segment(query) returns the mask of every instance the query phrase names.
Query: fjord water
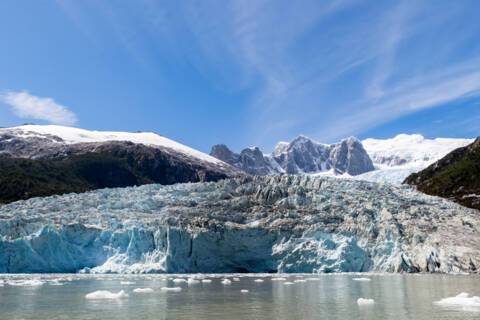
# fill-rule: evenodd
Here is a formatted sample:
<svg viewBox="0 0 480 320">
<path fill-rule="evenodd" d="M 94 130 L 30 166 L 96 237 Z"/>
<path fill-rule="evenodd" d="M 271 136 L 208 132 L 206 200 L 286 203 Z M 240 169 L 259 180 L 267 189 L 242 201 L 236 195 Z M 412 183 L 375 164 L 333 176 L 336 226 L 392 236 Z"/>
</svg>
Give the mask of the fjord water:
<svg viewBox="0 0 480 320">
<path fill-rule="evenodd" d="M 479 319 L 480 309 L 470 308 L 446 308 L 433 303 L 438 300 L 465 292 L 480 296 L 480 277 L 459 275 L 358 275 L 349 274 L 313 275 L 284 275 L 285 280 L 271 280 L 280 275 L 244 275 L 195 275 L 200 278 L 211 279 L 211 283 L 197 282 L 193 284 L 174 282 L 176 278 L 188 279 L 188 275 L 153 275 L 131 276 L 109 275 L 0 275 L 0 307 L 0 319 L 208 319 L 398 319 Z M 128 298 L 107 300 L 88 300 L 84 295 L 98 290 L 117 292 L 123 290 L 128 294 Z M 375 299 L 374 305 L 357 305 L 357 298 Z M 161 287 L 183 287 L 180 292 L 164 292 Z M 134 288 L 153 288 L 153 293 L 134 293 Z M 225 277 L 232 280 L 231 284 L 221 284 Z M 371 281 L 354 281 L 359 277 L 366 277 Z M 240 281 L 233 281 L 235 277 L 239 277 Z"/>
</svg>

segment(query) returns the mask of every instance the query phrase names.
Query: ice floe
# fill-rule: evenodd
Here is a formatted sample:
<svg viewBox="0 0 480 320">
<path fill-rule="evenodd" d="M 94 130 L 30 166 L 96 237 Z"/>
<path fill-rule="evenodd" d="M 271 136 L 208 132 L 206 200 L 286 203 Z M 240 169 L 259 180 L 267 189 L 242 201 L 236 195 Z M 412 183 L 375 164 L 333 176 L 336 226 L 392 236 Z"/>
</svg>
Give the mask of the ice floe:
<svg viewBox="0 0 480 320">
<path fill-rule="evenodd" d="M 32 280 L 12 280 L 6 281 L 7 284 L 11 286 L 31 286 L 35 287 L 37 286 L 41 286 L 46 283 L 45 282 L 45 281 L 34 279 L 30 279 Z"/>
<path fill-rule="evenodd" d="M 248 293 L 249 291 L 250 290 L 243 289 L 239 291 L 242 293 Z"/>
<path fill-rule="evenodd" d="M 170 292 L 179 292 L 183 289 L 180 287 L 163 287 L 162 286 L 161 291 Z"/>
<path fill-rule="evenodd" d="M 270 281 L 284 281 L 288 279 L 281 277 L 275 277 L 270 279 L 272 280 Z"/>
<path fill-rule="evenodd" d="M 480 297 L 476 296 L 472 296 L 468 293 L 462 292 L 456 296 L 444 298 L 438 301 L 435 301 L 434 304 L 445 307 L 459 308 L 465 310 L 476 311 L 480 311 Z"/>
<path fill-rule="evenodd" d="M 128 298 L 128 294 L 123 290 L 122 290 L 117 293 L 112 292 L 105 290 L 99 290 L 86 294 L 85 298 L 91 300 L 112 299 L 119 299 Z"/>
<path fill-rule="evenodd" d="M 152 293 L 155 291 L 151 288 L 137 288 L 133 290 L 133 292 L 138 293 Z"/>
<path fill-rule="evenodd" d="M 362 298 L 358 298 L 357 301 L 357 303 L 359 306 L 372 305 L 375 303 L 374 299 Z"/>
<path fill-rule="evenodd" d="M 182 278 L 176 278 L 172 280 L 174 283 L 182 283 L 187 282 L 187 280 Z"/>
<path fill-rule="evenodd" d="M 365 281 L 363 282 L 371 281 L 371 280 L 370 278 L 362 277 L 357 277 L 359 278 L 354 278 L 351 280 L 356 281 Z"/>
<path fill-rule="evenodd" d="M 222 284 L 227 285 L 231 284 L 233 282 L 231 280 L 227 279 L 223 279 L 221 282 Z"/>
<path fill-rule="evenodd" d="M 192 279 L 194 278 L 189 278 L 187 281 L 187 282 L 189 285 L 196 284 L 200 283 L 200 280 Z"/>
</svg>

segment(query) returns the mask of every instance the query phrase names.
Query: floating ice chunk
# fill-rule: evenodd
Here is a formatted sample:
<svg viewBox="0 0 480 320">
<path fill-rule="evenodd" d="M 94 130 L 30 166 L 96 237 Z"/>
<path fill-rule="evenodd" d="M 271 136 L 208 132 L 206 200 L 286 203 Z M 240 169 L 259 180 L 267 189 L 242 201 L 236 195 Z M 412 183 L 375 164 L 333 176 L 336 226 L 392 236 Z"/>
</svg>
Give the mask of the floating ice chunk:
<svg viewBox="0 0 480 320">
<path fill-rule="evenodd" d="M 172 280 L 174 283 L 178 283 L 187 282 L 187 280 L 182 278 L 176 278 Z"/>
<path fill-rule="evenodd" d="M 293 281 L 296 283 L 303 283 L 307 281 L 304 279 L 297 279 Z"/>
<path fill-rule="evenodd" d="M 200 283 L 200 281 L 192 278 L 189 278 L 187 281 L 187 282 L 189 285 L 196 284 Z"/>
<path fill-rule="evenodd" d="M 0 287 L 3 287 L 4 285 L 4 280 L 0 280 Z"/>
<path fill-rule="evenodd" d="M 280 277 L 275 277 L 270 280 L 275 281 L 284 281 L 288 279 L 281 277 Z"/>
<path fill-rule="evenodd" d="M 240 278 L 236 277 L 232 279 L 233 281 L 238 282 L 240 281 Z"/>
<path fill-rule="evenodd" d="M 360 306 L 369 305 L 373 305 L 375 303 L 374 299 L 363 298 L 359 298 L 358 300 L 357 298 L 357 304 Z"/>
<path fill-rule="evenodd" d="M 180 287 L 163 287 L 162 286 L 161 291 L 170 292 L 179 292 L 183 289 Z"/>
<path fill-rule="evenodd" d="M 265 281 L 262 279 L 255 279 L 254 282 L 261 283 Z"/>
<path fill-rule="evenodd" d="M 210 279 L 204 279 L 203 278 L 202 283 L 210 283 L 213 281 Z"/>
<path fill-rule="evenodd" d="M 137 282 L 129 281 L 121 281 L 120 284 L 123 285 L 131 285 L 136 283 Z"/>
<path fill-rule="evenodd" d="M 291 285 L 295 283 L 292 282 L 286 281 L 288 282 L 283 282 L 284 285 Z"/>
<path fill-rule="evenodd" d="M 138 293 L 152 293 L 155 291 L 151 288 L 137 288 L 133 290 L 133 292 Z"/>
<path fill-rule="evenodd" d="M 480 297 L 476 296 L 470 296 L 469 293 L 462 292 L 456 296 L 452 297 L 448 297 L 434 302 L 434 304 L 441 306 L 447 307 L 460 308 L 465 310 L 480 311 Z"/>
<path fill-rule="evenodd" d="M 250 290 L 243 289 L 239 291 L 242 293 L 248 293 L 249 291 Z"/>
<path fill-rule="evenodd" d="M 15 280 L 7 281 L 6 283 L 11 286 L 40 286 L 44 284 L 46 282 L 39 280 L 33 279 L 31 280 Z"/>
<path fill-rule="evenodd" d="M 371 279 L 369 278 L 364 277 L 360 277 L 358 278 L 354 278 L 351 280 L 356 281 L 363 281 L 368 282 L 366 281 L 371 281 Z"/>
<path fill-rule="evenodd" d="M 61 280 L 55 279 L 53 280 L 48 281 L 48 282 L 49 285 L 60 286 L 65 284 L 59 281 Z"/>
<path fill-rule="evenodd" d="M 231 280 L 227 279 L 223 279 L 221 282 L 222 284 L 227 285 L 231 284 L 233 282 Z"/>
<path fill-rule="evenodd" d="M 114 293 L 109 291 L 103 290 L 98 290 L 100 291 L 95 291 L 87 294 L 84 298 L 93 300 L 100 299 L 117 299 L 128 298 L 128 294 L 124 292 L 124 290 L 119 291 L 118 293 Z"/>
</svg>

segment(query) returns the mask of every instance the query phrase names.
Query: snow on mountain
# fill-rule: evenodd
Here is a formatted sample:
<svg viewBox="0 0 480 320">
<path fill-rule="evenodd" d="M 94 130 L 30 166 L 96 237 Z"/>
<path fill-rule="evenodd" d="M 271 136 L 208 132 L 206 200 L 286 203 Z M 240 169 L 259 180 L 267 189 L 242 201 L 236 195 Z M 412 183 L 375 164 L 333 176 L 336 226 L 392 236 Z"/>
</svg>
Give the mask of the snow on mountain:
<svg viewBox="0 0 480 320">
<path fill-rule="evenodd" d="M 385 167 L 409 166 L 414 167 L 425 167 L 440 159 L 453 150 L 467 145 L 473 142 L 473 139 L 461 139 L 445 138 L 427 139 L 419 134 L 400 134 L 390 139 L 375 139 L 371 138 L 363 140 L 362 143 L 367 152 L 370 156 L 374 164 L 380 168 Z"/>
<path fill-rule="evenodd" d="M 148 273 L 153 272 L 191 273 L 230 272 L 367 272 L 478 272 L 480 268 L 480 219 L 477 211 L 466 208 L 444 199 L 425 195 L 408 187 L 326 177 L 284 175 L 264 177 L 246 177 L 207 183 L 183 184 L 164 186 L 154 184 L 137 187 L 98 190 L 85 193 L 31 199 L 0 206 L 0 273 L 53 272 Z"/>
<path fill-rule="evenodd" d="M 45 138 L 50 139 L 52 143 L 74 144 L 81 143 L 103 142 L 112 141 L 127 141 L 142 144 L 149 146 L 157 146 L 171 149 L 175 151 L 200 160 L 219 165 L 224 164 L 220 160 L 194 149 L 152 132 L 120 132 L 98 131 L 93 131 L 77 128 L 54 125 L 24 125 L 20 126 L 0 129 L 0 134 L 5 133 L 24 138 Z"/>
<path fill-rule="evenodd" d="M 358 139 L 351 137 L 334 144 L 325 144 L 317 142 L 305 136 L 301 135 L 290 142 L 281 142 L 277 144 L 273 153 L 268 155 L 263 154 L 257 147 L 243 149 L 240 154 L 234 153 L 224 145 L 215 145 L 210 154 L 234 166 L 243 171 L 253 175 L 267 175 L 283 173 L 292 174 L 315 174 L 322 173 L 336 175 L 348 174 L 354 176 L 374 169 L 372 162 Z"/>
<path fill-rule="evenodd" d="M 402 183 L 406 177 L 413 173 L 423 170 L 431 164 L 440 159 L 453 150 L 467 145 L 473 142 L 473 139 L 464 139 L 444 138 L 428 139 L 419 134 L 400 134 L 390 139 L 375 139 L 371 138 L 363 140 L 362 144 L 372 160 L 377 170 L 362 174 L 355 177 L 357 179 L 379 182 L 387 182 L 397 184 Z"/>
</svg>

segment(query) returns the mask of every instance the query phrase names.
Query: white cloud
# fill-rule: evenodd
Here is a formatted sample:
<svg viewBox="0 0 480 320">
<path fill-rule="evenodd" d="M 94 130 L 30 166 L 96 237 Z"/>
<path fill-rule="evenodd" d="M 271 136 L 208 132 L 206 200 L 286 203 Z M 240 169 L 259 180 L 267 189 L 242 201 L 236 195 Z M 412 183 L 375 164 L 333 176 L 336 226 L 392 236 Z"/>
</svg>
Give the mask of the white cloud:
<svg viewBox="0 0 480 320">
<path fill-rule="evenodd" d="M 32 95 L 26 91 L 9 91 L 1 96 L 3 102 L 11 107 L 12 112 L 17 116 L 21 118 L 44 120 L 52 124 L 73 125 L 79 120 L 76 115 L 66 107 L 55 102 L 53 98 L 45 97 L 39 97 Z"/>
</svg>

